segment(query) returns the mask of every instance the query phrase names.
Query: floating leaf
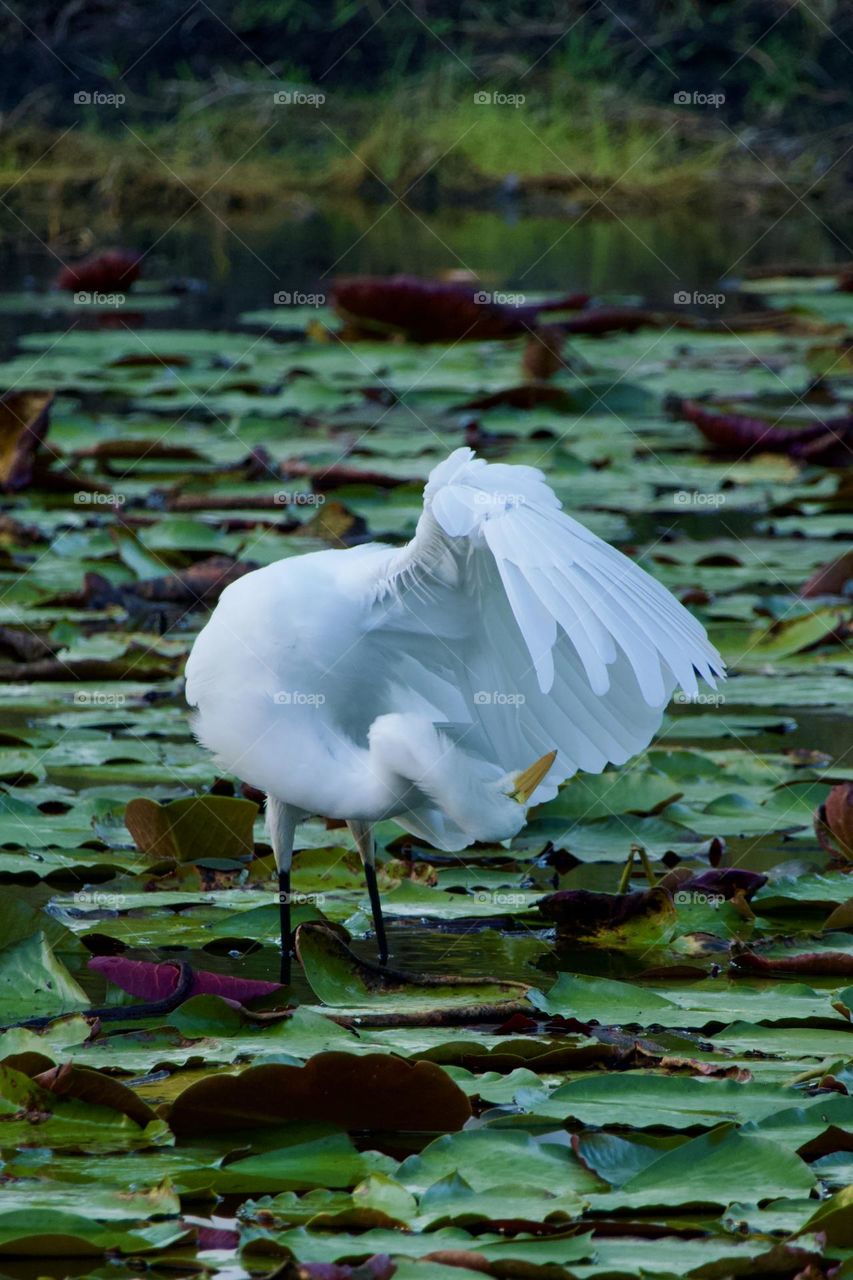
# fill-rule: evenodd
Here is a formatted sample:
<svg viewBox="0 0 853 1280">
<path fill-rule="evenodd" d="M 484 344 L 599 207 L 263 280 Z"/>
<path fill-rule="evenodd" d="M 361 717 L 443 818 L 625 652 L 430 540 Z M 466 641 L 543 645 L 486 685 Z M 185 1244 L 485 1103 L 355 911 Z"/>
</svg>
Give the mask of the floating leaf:
<svg viewBox="0 0 853 1280">
<path fill-rule="evenodd" d="M 757 451 L 786 453 L 793 457 L 821 462 L 825 465 L 845 466 L 850 448 L 844 441 L 853 437 L 853 418 L 846 416 L 812 423 L 802 428 L 779 426 L 774 422 L 747 415 L 715 411 L 694 401 L 672 397 L 668 404 L 670 411 L 693 423 L 707 439 L 720 448 L 743 457 Z"/>
<path fill-rule="evenodd" d="M 777 975 L 788 974 L 800 976 L 853 976 L 853 952 L 825 951 L 791 955 L 766 957 L 744 949 L 733 956 L 732 963 L 736 971 L 757 975 Z"/>
<path fill-rule="evenodd" d="M 54 399 L 52 391 L 8 391 L 0 397 L 0 485 L 5 491 L 12 492 L 25 488 L 33 478 L 36 454 L 48 431 L 51 407 Z"/>
<path fill-rule="evenodd" d="M 271 1065 L 250 1068 L 237 1075 L 211 1075 L 181 1092 L 169 1111 L 169 1125 L 180 1136 L 241 1129 L 293 1120 L 332 1123 L 348 1129 L 452 1131 L 461 1128 L 471 1113 L 467 1097 L 441 1068 L 429 1062 L 412 1064 L 384 1055 L 354 1055 L 335 1051 L 318 1054 L 301 1067 Z"/>
<path fill-rule="evenodd" d="M 849 551 L 818 569 L 801 588 L 800 594 L 807 598 L 830 594 L 837 595 L 843 594 L 848 584 L 853 578 L 853 551 Z"/>
<path fill-rule="evenodd" d="M 38 933 L 0 952 L 0 1013 L 5 1022 L 19 1022 L 38 1015 L 57 1014 L 70 1010 L 85 1008 L 89 1002 L 86 994 L 57 957 L 43 932 Z"/>
<path fill-rule="evenodd" d="M 470 284 L 426 280 L 411 276 L 398 275 L 389 277 L 354 277 L 335 280 L 333 299 L 338 314 L 358 329 L 382 333 L 402 332 L 412 341 L 469 341 L 510 337 L 534 326 L 539 312 L 573 309 L 585 304 L 587 296 L 577 294 L 547 302 L 510 304 L 497 301 Z"/>
<path fill-rule="evenodd" d="M 104 974 L 108 980 L 133 995 L 147 1001 L 157 1001 L 167 998 L 175 991 L 180 979 L 176 964 L 136 961 L 117 956 L 96 956 L 89 960 L 89 968 Z M 222 975 L 193 969 L 189 996 L 212 995 L 240 1002 L 273 994 L 281 989 L 280 983 L 240 978 L 226 974 Z"/>
<path fill-rule="evenodd" d="M 304 924 L 296 932 L 297 954 L 314 993 L 325 1005 L 374 1010 L 375 1014 L 382 1010 L 397 1017 L 408 1011 L 417 1015 L 419 1021 L 429 1021 L 427 1014 L 433 1013 L 438 1021 L 442 1020 L 441 1011 L 464 1010 L 469 1018 L 476 1019 L 488 1011 L 498 1018 L 511 1012 L 525 997 L 529 988 L 518 982 L 466 978 L 448 974 L 437 977 L 418 977 L 360 961 L 335 933 L 322 925 Z"/>
<path fill-rule="evenodd" d="M 565 890 L 549 895 L 538 903 L 541 914 L 556 925 L 558 937 L 576 942 L 587 942 L 606 948 L 646 949 L 660 945 L 673 937 L 677 924 L 677 913 L 669 889 L 656 887 L 651 889 L 627 894 L 606 894 L 583 890 Z"/>
<path fill-rule="evenodd" d="M 125 812 L 125 822 L 139 849 L 155 858 L 174 858 L 180 861 L 194 861 L 207 858 L 237 858 L 249 856 L 253 851 L 253 828 L 258 806 L 251 801 L 216 795 L 204 795 L 181 800 L 176 800 L 166 805 L 141 797 L 130 802 Z"/>
<path fill-rule="evenodd" d="M 660 1155 L 620 1186 L 618 1191 L 594 1199 L 591 1203 L 603 1210 L 709 1204 L 723 1207 L 738 1197 L 758 1197 L 762 1202 L 777 1196 L 809 1195 L 815 1185 L 815 1177 L 804 1161 L 778 1144 L 754 1134 L 739 1133 L 724 1127 Z"/>
<path fill-rule="evenodd" d="M 833 856 L 853 861 L 853 783 L 841 783 L 831 789 L 823 804 L 816 815 L 816 827 L 819 838 L 823 838 L 824 834 L 829 840 L 822 840 Z"/>
<path fill-rule="evenodd" d="M 7 1066 L 0 1066 L 0 1103 L 5 1141 L 11 1146 L 45 1145 L 52 1148 L 106 1152 L 128 1150 L 172 1143 L 171 1131 L 161 1119 L 147 1119 L 151 1112 L 137 1099 L 129 1103 L 126 1098 L 127 1090 L 106 1078 L 102 1081 L 92 1072 L 77 1072 L 63 1078 L 61 1074 L 56 1077 L 58 1092 Z M 64 1096 L 64 1088 L 70 1088 L 69 1097 Z M 48 1073 L 46 1080 L 55 1079 Z"/>
<path fill-rule="evenodd" d="M 461 1176 L 474 1191 L 481 1191 L 505 1184 L 507 1170 L 512 1170 L 519 1186 L 544 1190 L 570 1197 L 606 1189 L 600 1179 L 586 1169 L 567 1146 L 556 1142 L 538 1141 L 528 1133 L 507 1132 L 480 1128 L 444 1136 L 433 1141 L 419 1154 L 408 1157 L 400 1166 L 397 1176 L 399 1181 L 411 1191 L 423 1192 L 442 1178 L 454 1175 Z"/>
<path fill-rule="evenodd" d="M 85 291 L 109 293 L 127 291 L 141 274 L 142 254 L 122 249 L 111 249 L 90 256 L 77 263 L 66 265 L 58 275 L 56 284 L 59 289 L 70 291 Z"/>
</svg>

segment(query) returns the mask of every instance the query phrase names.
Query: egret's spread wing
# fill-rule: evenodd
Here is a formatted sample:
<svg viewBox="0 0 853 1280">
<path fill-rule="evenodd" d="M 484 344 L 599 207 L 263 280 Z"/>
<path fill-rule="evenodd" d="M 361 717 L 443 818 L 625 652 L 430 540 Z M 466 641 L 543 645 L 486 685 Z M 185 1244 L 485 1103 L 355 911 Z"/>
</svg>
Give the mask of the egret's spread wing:
<svg viewBox="0 0 853 1280">
<path fill-rule="evenodd" d="M 697 673 L 713 686 L 724 665 L 699 622 L 662 586 L 631 561 L 566 514 L 540 472 L 530 467 L 485 463 L 463 447 L 432 471 L 425 493 L 425 507 L 414 539 L 392 562 L 379 594 L 396 602 L 398 617 L 386 612 L 384 623 L 411 636 L 410 661 L 419 665 L 434 692 L 442 678 L 461 695 L 475 739 L 506 770 L 522 767 L 554 746 L 558 759 L 536 799 L 553 793 L 555 784 L 580 768 L 597 773 L 609 762 L 620 764 L 647 745 L 659 726 L 664 707 L 678 684 L 689 697 L 697 694 Z M 460 724 L 459 706 L 447 707 L 446 718 Z M 436 660 L 423 659 L 432 644 Z"/>
</svg>

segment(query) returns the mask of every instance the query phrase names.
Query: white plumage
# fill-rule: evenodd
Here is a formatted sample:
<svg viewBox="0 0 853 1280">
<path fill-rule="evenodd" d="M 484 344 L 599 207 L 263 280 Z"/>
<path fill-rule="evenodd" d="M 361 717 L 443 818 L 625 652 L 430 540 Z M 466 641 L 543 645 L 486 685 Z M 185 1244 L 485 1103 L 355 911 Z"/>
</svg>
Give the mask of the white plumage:
<svg viewBox="0 0 853 1280">
<path fill-rule="evenodd" d="M 280 868 L 289 864 L 295 822 L 306 813 L 348 819 L 372 870 L 369 824 L 388 817 L 443 850 L 459 850 L 475 840 L 505 840 L 523 827 L 527 806 L 510 797 L 518 772 L 554 748 L 557 756 L 529 803 L 545 801 L 578 769 L 599 773 L 608 763 L 621 764 L 649 743 L 677 684 L 694 696 L 699 675 L 713 685 L 725 669 L 701 625 L 655 579 L 566 514 L 538 469 L 484 462 L 462 447 L 434 469 L 425 488 L 423 509 L 413 541 L 400 549 L 379 544 L 289 558 L 247 575 L 228 587 L 194 647 L 187 665 L 187 698 L 197 709 L 195 732 L 226 769 L 270 795 L 273 842 Z"/>
</svg>

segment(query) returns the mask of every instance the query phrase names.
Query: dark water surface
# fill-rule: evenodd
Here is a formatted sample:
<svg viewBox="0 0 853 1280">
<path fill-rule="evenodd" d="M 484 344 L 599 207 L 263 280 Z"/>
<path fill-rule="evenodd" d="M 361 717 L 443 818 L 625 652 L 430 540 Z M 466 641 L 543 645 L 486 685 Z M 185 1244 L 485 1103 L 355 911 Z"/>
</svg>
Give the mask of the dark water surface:
<svg viewBox="0 0 853 1280">
<path fill-rule="evenodd" d="M 638 296 L 654 306 L 671 307 L 677 290 L 706 294 L 748 267 L 789 261 L 827 263 L 846 259 L 843 220 L 821 206 L 792 199 L 790 212 L 749 215 L 726 208 L 689 209 L 678 207 L 636 212 L 611 211 L 605 198 L 590 209 L 552 207 L 543 213 L 509 197 L 490 209 L 453 208 L 430 212 L 399 205 L 346 204 L 316 208 L 297 218 L 274 214 L 220 216 L 198 209 L 177 220 L 139 221 L 100 227 L 94 241 L 100 247 L 116 243 L 145 253 L 144 276 L 150 279 L 181 277 L 197 280 L 204 288 L 183 310 L 180 323 L 227 326 L 243 311 L 272 306 L 274 292 L 283 289 L 326 292 L 335 274 L 403 272 L 427 276 L 449 271 L 472 271 L 487 285 L 523 292 L 562 290 Z M 11 238 L 0 244 L 4 289 L 49 285 L 64 262 L 81 256 L 76 244 L 51 245 L 7 216 L 1 224 Z M 7 317 L 1 318 L 4 335 L 15 332 Z M 172 322 L 168 312 L 148 323 Z"/>
</svg>

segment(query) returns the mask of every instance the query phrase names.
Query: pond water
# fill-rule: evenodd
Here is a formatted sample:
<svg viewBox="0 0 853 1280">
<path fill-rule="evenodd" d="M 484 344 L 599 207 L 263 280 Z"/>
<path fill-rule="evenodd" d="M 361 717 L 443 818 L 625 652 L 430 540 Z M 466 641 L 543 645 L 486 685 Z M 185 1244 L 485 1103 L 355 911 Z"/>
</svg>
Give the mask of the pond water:
<svg viewBox="0 0 853 1280">
<path fill-rule="evenodd" d="M 113 228 L 103 241 L 144 249 L 147 279 L 190 281 L 176 310 L 136 317 L 142 335 L 154 328 L 242 332 L 240 314 L 270 308 L 279 291 L 324 293 L 335 274 L 404 272 L 423 275 L 468 270 L 490 287 L 521 293 L 584 291 L 607 298 L 634 299 L 671 311 L 675 292 L 727 293 L 721 307 L 699 304 L 691 309 L 703 315 L 735 316 L 749 304 L 725 283 L 748 267 L 789 260 L 831 263 L 845 255 L 827 211 L 800 209 L 781 219 L 709 209 L 705 216 L 677 209 L 627 215 L 578 210 L 535 211 L 510 198 L 492 209 L 409 210 L 398 205 L 319 208 L 298 218 L 216 218 L 194 213 L 174 223 L 141 221 Z M 412 969 L 441 970 L 449 954 L 460 971 L 526 976 L 538 949 L 503 949 L 500 935 L 447 924 L 437 930 L 414 919 L 392 929 L 399 964 Z M 839 757 L 850 721 L 833 706 L 798 703 L 795 714 L 782 696 L 769 710 L 789 717 L 788 733 L 758 731 L 749 738 L 750 751 L 772 753 L 799 748 Z M 698 541 L 723 537 L 749 538 L 763 513 L 735 508 L 721 516 L 713 509 L 678 512 L 678 535 Z M 59 264 L 34 243 L 24 242 L 8 262 L 5 285 L 10 292 L 48 287 Z M 729 838 L 727 861 L 765 871 L 793 856 L 784 833 Z M 231 955 L 189 947 L 189 959 L 203 967 L 255 977 L 270 976 L 271 950 L 242 947 Z M 621 515 L 621 544 L 641 545 L 669 537 L 673 514 L 632 502 Z M 549 867 L 531 868 L 530 885 L 544 892 L 555 886 L 613 890 L 613 866 L 605 861 L 561 878 Z M 556 966 L 625 977 L 638 967 L 621 953 L 568 949 L 556 960 Z M 25 313 L 0 315 L 0 334 L 10 355 L 20 334 L 63 328 L 63 317 Z M 37 906 L 50 901 L 54 889 L 43 883 L 17 886 L 13 891 Z M 78 956 L 68 965 L 98 999 L 103 988 Z M 175 695 L 169 738 L 187 739 L 182 700 Z M 9 726 L 25 733 L 32 716 L 11 699 Z M 799 838 L 796 856 L 821 863 L 816 843 Z M 720 746 L 714 734 L 690 742 L 698 749 Z M 73 791 L 76 783 L 60 771 L 50 773 L 56 783 Z M 747 703 L 737 711 L 768 714 L 767 702 L 756 708 Z M 85 330 L 91 319 L 75 312 L 73 324 Z M 372 943 L 355 942 L 356 949 L 370 956 Z M 542 961 L 553 969 L 555 962 L 549 948 Z M 158 946 L 156 953 L 165 959 L 170 947 Z"/>
<path fill-rule="evenodd" d="M 780 218 L 777 212 L 749 215 L 724 207 L 608 213 L 606 198 L 598 208 L 538 211 L 510 198 L 490 210 L 460 207 L 435 211 L 350 202 L 342 206 L 318 207 L 298 218 L 274 216 L 213 216 L 200 210 L 172 222 L 144 220 L 108 225 L 99 230 L 99 244 L 121 244 L 146 252 L 145 275 L 151 278 L 187 277 L 203 284 L 204 292 L 190 300 L 178 323 L 203 323 L 211 327 L 230 325 L 241 312 L 272 305 L 273 294 L 281 290 L 322 292 L 336 274 L 411 274 L 429 276 L 453 270 L 474 272 L 489 286 L 519 292 L 561 291 L 642 297 L 653 307 L 671 308 L 675 291 L 715 292 L 725 278 L 738 275 L 747 267 L 795 261 L 819 264 L 845 260 L 844 217 L 820 206 L 795 207 Z M 60 242 L 54 258 L 41 242 L 6 217 L 7 231 L 15 237 L 0 245 L 6 289 L 49 285 L 63 261 L 75 256 Z M 1 318 L 6 337 L 14 330 L 5 316 Z M 737 299 L 732 295 L 723 306 L 736 307 Z"/>
</svg>

